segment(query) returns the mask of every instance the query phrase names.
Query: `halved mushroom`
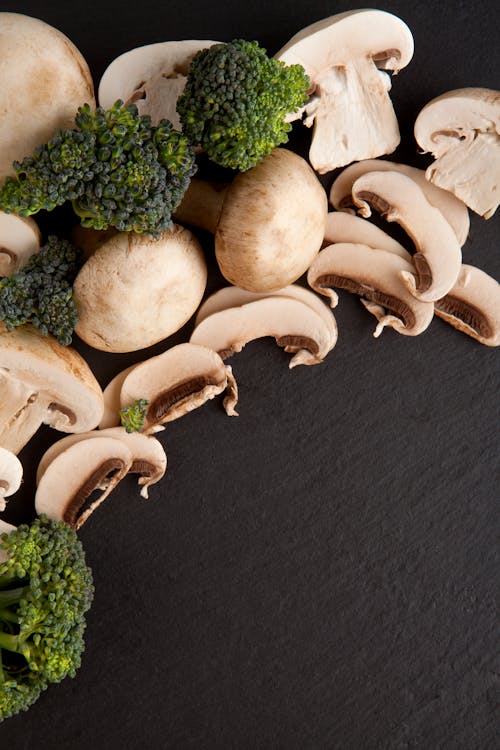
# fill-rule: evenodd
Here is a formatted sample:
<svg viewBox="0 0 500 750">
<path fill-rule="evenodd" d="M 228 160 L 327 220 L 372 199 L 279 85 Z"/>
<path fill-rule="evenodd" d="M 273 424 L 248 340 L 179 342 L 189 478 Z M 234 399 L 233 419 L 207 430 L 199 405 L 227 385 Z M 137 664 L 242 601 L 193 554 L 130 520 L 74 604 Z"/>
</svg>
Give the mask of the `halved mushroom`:
<svg viewBox="0 0 500 750">
<path fill-rule="evenodd" d="M 321 363 L 333 346 L 330 326 L 325 321 L 324 317 L 298 299 L 270 296 L 236 307 L 226 309 L 208 316 L 194 329 L 190 342 L 214 348 L 224 360 L 242 349 L 247 343 L 260 337 L 273 336 L 277 344 L 294 355 L 289 364 L 290 368 L 300 364 L 309 365 Z"/>
<path fill-rule="evenodd" d="M 1 538 L 3 534 L 9 534 L 16 529 L 16 527 L 0 519 L 0 541 L 1 543 Z M 0 564 L 8 559 L 8 555 L 4 550 L 0 548 Z"/>
<path fill-rule="evenodd" d="M 425 106 L 417 117 L 414 130 L 416 140 L 424 152 L 431 152 L 436 160 L 427 168 L 426 176 L 432 183 L 450 191 L 474 211 L 485 218 L 490 218 L 495 212 L 500 201 L 500 91 L 481 88 L 465 88 L 448 92 L 434 99 Z"/>
<path fill-rule="evenodd" d="M 436 315 L 481 343 L 491 347 L 500 346 L 500 285 L 496 280 L 477 267 L 464 264 L 457 282 L 447 295 L 434 303 Z"/>
<path fill-rule="evenodd" d="M 20 217 L 14 214 L 10 214 L 0 211 L 0 276 L 9 276 L 18 272 L 28 261 L 31 256 L 39 251 L 41 246 L 41 235 L 38 227 L 34 220 L 28 217 Z"/>
<path fill-rule="evenodd" d="M 22 480 L 23 472 L 22 464 L 14 453 L 0 447 L 0 511 L 4 510 L 6 506 L 5 498 L 14 494 L 19 488 Z"/>
<path fill-rule="evenodd" d="M 304 125 L 314 128 L 309 158 L 316 171 L 324 173 L 352 162 L 393 152 L 400 141 L 399 128 L 389 95 L 391 83 L 387 70 L 396 73 L 409 63 L 413 54 L 413 39 L 410 29 L 399 17 L 383 11 L 368 9 L 340 13 L 318 22 L 300 31 L 276 54 L 276 58 L 287 64 L 302 64 L 311 82 L 311 96 L 305 107 L 292 118 L 297 120 L 305 113 Z"/>
<path fill-rule="evenodd" d="M 421 301 L 432 302 L 447 294 L 456 281 L 461 268 L 462 253 L 459 244 L 451 227 L 439 210 L 433 207 L 427 200 L 423 192 L 411 178 L 401 173 L 389 172 L 370 172 L 357 179 L 352 188 L 353 200 L 361 215 L 370 216 L 372 207 L 384 216 L 388 222 L 396 221 L 402 226 L 414 242 L 417 252 L 412 256 L 413 268 L 400 272 L 409 291 Z"/>
<path fill-rule="evenodd" d="M 98 99 L 101 106 L 108 109 L 119 99 L 127 103 L 135 103 L 140 114 L 150 115 L 154 125 L 162 119 L 169 119 L 176 130 L 181 130 L 181 124 L 176 109 L 177 100 L 184 90 L 190 63 L 197 52 L 216 43 L 210 40 L 184 40 L 164 42 L 141 46 L 126 52 L 112 61 L 103 74 L 98 88 Z"/>
<path fill-rule="evenodd" d="M 120 393 L 120 408 L 125 408 L 139 399 L 147 399 L 148 405 L 143 430 L 144 434 L 150 434 L 166 423 L 179 418 L 202 405 L 208 400 L 227 390 L 224 406 L 229 416 L 237 415 L 234 409 L 237 402 L 237 388 L 230 367 L 226 366 L 216 352 L 205 346 L 196 346 L 192 343 L 184 343 L 170 349 L 135 366 L 123 380 Z"/>
<path fill-rule="evenodd" d="M 394 253 L 385 250 L 375 249 L 363 244 L 337 243 L 322 250 L 308 272 L 308 282 L 313 289 L 330 298 L 332 307 L 337 304 L 337 296 L 333 289 L 340 288 L 360 296 L 364 305 L 379 321 L 374 333 L 375 338 L 379 336 L 386 325 L 404 335 L 413 336 L 420 334 L 429 326 L 433 316 L 433 303 L 418 301 L 407 289 L 402 278 L 402 272 L 412 273 L 412 265 Z"/>
<path fill-rule="evenodd" d="M 378 227 L 365 219 L 351 214 L 339 211 L 328 212 L 325 232 L 324 245 L 339 243 L 345 243 L 364 244 L 370 247 L 382 249 L 396 254 L 411 263 L 411 255 L 403 246 Z"/>
<path fill-rule="evenodd" d="M 50 336 L 45 337 L 37 329 L 27 325 L 8 332 L 4 324 L 0 324 L 0 390 L 2 397 L 0 404 L 0 445 L 17 455 L 43 422 L 63 432 L 83 432 L 95 428 L 102 417 L 103 407 L 102 390 L 87 364 L 79 354 L 70 347 L 63 346 Z"/>
<path fill-rule="evenodd" d="M 329 197 L 331 205 L 337 210 L 353 213 L 355 209 L 352 197 L 352 186 L 357 179 L 368 172 L 383 171 L 399 172 L 411 178 L 420 187 L 429 203 L 440 211 L 452 227 L 460 245 L 463 246 L 468 237 L 470 222 L 468 211 L 464 203 L 448 191 L 434 185 L 427 180 L 425 171 L 403 164 L 380 159 L 370 159 L 353 164 L 342 171 L 332 184 Z"/>
</svg>

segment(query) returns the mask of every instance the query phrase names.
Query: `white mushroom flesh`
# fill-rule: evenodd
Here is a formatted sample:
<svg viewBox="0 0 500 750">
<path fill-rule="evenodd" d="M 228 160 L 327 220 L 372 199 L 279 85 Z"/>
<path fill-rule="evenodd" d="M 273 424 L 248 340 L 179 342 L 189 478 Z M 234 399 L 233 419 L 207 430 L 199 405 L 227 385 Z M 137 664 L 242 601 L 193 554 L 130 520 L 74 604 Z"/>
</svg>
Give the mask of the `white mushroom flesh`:
<svg viewBox="0 0 500 750">
<path fill-rule="evenodd" d="M 334 211 L 327 215 L 324 244 L 328 245 L 338 243 L 358 243 L 395 253 L 411 263 L 411 255 L 403 246 L 378 227 L 365 219 L 342 211 Z"/>
<path fill-rule="evenodd" d="M 23 472 L 22 464 L 14 453 L 0 447 L 0 511 L 4 510 L 6 506 L 5 498 L 14 494 L 19 488 L 22 480 Z"/>
<path fill-rule="evenodd" d="M 0 276 L 9 276 L 19 271 L 28 261 L 32 255 L 39 252 L 41 244 L 41 235 L 37 225 L 34 220 L 28 217 L 22 217 L 0 211 Z"/>
<path fill-rule="evenodd" d="M 128 374 L 140 363 L 135 363 L 117 374 L 107 385 L 103 392 L 104 404 L 104 410 L 102 418 L 99 424 L 99 429 L 111 428 L 120 425 L 120 419 L 119 412 L 121 408 L 120 396 L 123 383 Z"/>
</svg>

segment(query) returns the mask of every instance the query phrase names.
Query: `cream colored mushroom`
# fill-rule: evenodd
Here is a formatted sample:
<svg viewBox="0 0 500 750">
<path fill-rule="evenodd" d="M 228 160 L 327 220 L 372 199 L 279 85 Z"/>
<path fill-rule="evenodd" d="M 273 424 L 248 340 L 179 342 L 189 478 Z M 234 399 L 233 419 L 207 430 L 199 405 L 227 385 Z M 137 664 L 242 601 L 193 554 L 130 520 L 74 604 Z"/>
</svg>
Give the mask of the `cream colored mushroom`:
<svg viewBox="0 0 500 750">
<path fill-rule="evenodd" d="M 333 290 L 339 288 L 359 295 L 364 305 L 379 321 L 374 333 L 375 338 L 379 336 L 386 325 L 404 335 L 413 336 L 420 334 L 429 326 L 433 316 L 433 303 L 418 301 L 407 289 L 402 278 L 402 272 L 412 273 L 412 267 L 410 263 L 396 254 L 385 250 L 377 249 L 362 244 L 337 243 L 322 250 L 308 272 L 308 282 L 313 289 L 329 298 L 333 307 L 337 304 L 337 295 Z"/>
<path fill-rule="evenodd" d="M 200 227 L 215 233 L 215 253 L 222 274 L 230 283 L 253 292 L 266 292 L 282 288 L 295 281 L 305 272 L 321 247 L 327 211 L 327 201 L 325 192 L 313 171 L 304 159 L 289 150 L 277 148 L 254 167 L 237 175 L 230 185 L 215 185 L 196 179 L 192 181 L 175 216 L 178 221 Z"/>
<path fill-rule="evenodd" d="M 425 171 L 407 165 L 380 159 L 369 159 L 351 165 L 341 172 L 332 185 L 329 198 L 333 207 L 339 211 L 353 212 L 352 189 L 353 184 L 360 176 L 373 171 L 384 171 L 399 172 L 411 178 L 420 187 L 429 203 L 440 211 L 452 227 L 460 245 L 463 246 L 468 236 L 470 224 L 468 210 L 464 203 L 449 192 L 433 184 L 426 179 Z"/>
<path fill-rule="evenodd" d="M 127 103 L 135 103 L 141 115 L 149 115 L 154 125 L 162 119 L 169 119 L 176 130 L 181 130 L 181 124 L 176 109 L 177 100 L 184 90 L 190 63 L 197 52 L 216 43 L 210 40 L 182 40 L 156 43 L 139 47 L 126 52 L 111 62 L 105 71 L 99 84 L 98 99 L 101 106 L 108 109 L 119 99 Z"/>
<path fill-rule="evenodd" d="M 396 16 L 383 11 L 368 9 L 340 13 L 313 24 L 296 34 L 275 56 L 286 64 L 301 64 L 310 78 L 312 91 L 309 99 L 304 108 L 291 118 L 298 119 L 305 113 L 304 125 L 314 128 L 309 158 L 316 171 L 324 173 L 352 162 L 393 152 L 400 141 L 398 124 L 389 95 L 391 81 L 386 70 L 396 73 L 409 63 L 413 54 L 413 37 L 407 25 Z"/>
<path fill-rule="evenodd" d="M 262 337 L 273 336 L 277 344 L 294 355 L 289 364 L 290 368 L 300 364 L 311 365 L 320 363 L 333 347 L 330 328 L 322 316 L 305 303 L 293 298 L 269 296 L 237 307 L 226 309 L 208 316 L 194 329 L 190 342 L 214 348 L 224 360 L 242 349 L 248 342 Z"/>
<path fill-rule="evenodd" d="M 72 42 L 61 32 L 40 20 L 22 14 L 2 12 L 0 16 L 0 77 L 2 83 L 0 97 L 0 180 L 14 173 L 13 162 L 33 153 L 35 147 L 47 142 L 58 128 L 65 129 L 73 127 L 77 108 L 85 103 L 95 104 L 92 78 L 86 61 Z"/>
<path fill-rule="evenodd" d="M 87 343 L 97 349 L 110 352 L 130 352 L 145 348 L 166 338 L 181 328 L 196 310 L 204 293 L 207 276 L 206 264 L 201 246 L 191 232 L 179 226 L 174 226 L 174 230 L 163 232 L 157 240 L 146 234 L 118 233 L 99 246 L 82 267 L 73 285 L 73 295 L 78 314 L 77 335 Z"/>
<path fill-rule="evenodd" d="M 324 241 L 325 245 L 340 243 L 356 243 L 368 245 L 369 247 L 382 249 L 396 254 L 411 263 L 411 255 L 401 244 L 375 225 L 360 217 L 339 211 L 328 213 L 327 218 Z"/>
<path fill-rule="evenodd" d="M 464 264 L 462 270 L 456 283 L 446 296 L 434 303 L 436 315 L 481 343 L 491 347 L 500 346 L 500 286 L 497 281 L 479 268 Z"/>
<path fill-rule="evenodd" d="M 133 368 L 123 380 L 120 393 L 120 408 L 125 408 L 139 399 L 148 400 L 148 405 L 143 430 L 146 435 L 156 431 L 158 427 L 183 416 L 226 390 L 227 394 L 224 401 L 224 406 L 229 416 L 237 415 L 234 409 L 237 402 L 237 387 L 230 367 L 224 364 L 220 356 L 210 348 L 203 346 L 196 346 L 192 343 L 184 343 L 169 349 L 160 355 L 151 358 Z"/>
<path fill-rule="evenodd" d="M 101 389 L 87 364 L 75 350 L 61 345 L 50 336 L 44 337 L 37 329 L 27 325 L 8 332 L 4 325 L 0 323 L 0 391 L 2 395 L 0 406 L 0 446 L 16 454 L 22 449 L 43 422 L 63 432 L 83 432 L 94 428 L 101 420 L 103 409 L 103 397 Z"/>
<path fill-rule="evenodd" d="M 4 448 L 0 447 L 0 511 L 5 510 L 6 504 L 5 498 L 14 494 L 19 488 L 22 480 L 23 472 L 22 465 L 16 455 Z"/>
<path fill-rule="evenodd" d="M 3 534 L 9 534 L 16 529 L 16 527 L 0 519 L 0 541 L 1 543 L 1 538 Z M 0 564 L 8 559 L 8 555 L 4 550 L 0 548 Z"/>
<path fill-rule="evenodd" d="M 431 152 L 436 160 L 426 170 L 426 178 L 443 189 L 450 191 L 474 211 L 485 218 L 490 218 L 495 212 L 500 201 L 500 91 L 481 88 L 466 88 L 448 92 L 434 99 L 425 106 L 417 117 L 414 130 L 416 140 L 424 152 Z"/>
<path fill-rule="evenodd" d="M 104 410 L 102 418 L 99 424 L 101 430 L 119 425 L 120 421 L 119 412 L 121 408 L 120 396 L 123 383 L 127 375 L 140 363 L 135 363 L 118 373 L 107 385 L 103 392 L 104 402 Z"/>
<path fill-rule="evenodd" d="M 447 294 L 456 281 L 461 268 L 461 250 L 453 230 L 441 213 L 428 202 L 423 192 L 412 179 L 401 173 L 390 172 L 370 172 L 358 178 L 353 185 L 352 192 L 353 200 L 359 211 L 365 217 L 371 215 L 371 207 L 375 208 L 389 222 L 395 221 L 401 225 L 413 240 L 417 252 L 412 257 L 413 269 L 400 272 L 410 292 L 420 300 L 426 302 L 432 302 Z"/>
<path fill-rule="evenodd" d="M 9 276 L 18 272 L 28 261 L 31 256 L 39 251 L 41 246 L 41 235 L 37 225 L 33 219 L 10 214 L 0 211 L 0 276 Z"/>
</svg>

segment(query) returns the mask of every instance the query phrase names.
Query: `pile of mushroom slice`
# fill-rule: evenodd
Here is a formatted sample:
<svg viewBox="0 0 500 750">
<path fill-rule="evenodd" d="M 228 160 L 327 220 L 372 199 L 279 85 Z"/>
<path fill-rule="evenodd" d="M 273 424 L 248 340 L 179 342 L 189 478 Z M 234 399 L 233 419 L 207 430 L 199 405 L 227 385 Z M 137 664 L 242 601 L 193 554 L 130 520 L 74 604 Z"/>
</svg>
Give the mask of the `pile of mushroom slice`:
<svg viewBox="0 0 500 750">
<path fill-rule="evenodd" d="M 0 211 L 0 277 L 15 274 L 26 264 L 31 256 L 39 252 L 41 245 L 41 233 L 35 221 L 28 217 L 20 217 L 14 214 L 10 214 Z"/>
<path fill-rule="evenodd" d="M 165 451 L 157 439 L 137 432 L 128 433 L 121 427 L 107 429 L 67 436 L 53 444 L 43 456 L 38 467 L 35 506 L 38 515 L 43 513 L 56 520 L 63 520 L 75 529 L 79 529 L 96 508 L 103 502 L 122 479 L 129 473 L 139 473 L 138 483 L 142 487 L 140 495 L 147 499 L 149 486 L 159 481 L 165 473 L 167 462 Z M 102 493 L 85 508 L 87 501 L 96 489 Z"/>
<path fill-rule="evenodd" d="M 148 404 L 142 432 L 150 434 L 162 429 L 164 424 L 181 417 L 225 391 L 224 407 L 228 415 L 233 416 L 237 415 L 235 408 L 238 398 L 237 386 L 230 367 L 225 364 L 217 353 L 208 347 L 185 343 L 173 347 L 158 355 L 128 368 L 117 375 L 104 390 L 105 411 L 99 426 L 102 430 L 120 423 L 119 411 L 142 399 L 146 400 Z"/>
<path fill-rule="evenodd" d="M 282 289 L 267 294 L 250 292 L 237 287 L 226 287 L 209 297 L 200 308 L 190 342 L 207 346 L 217 351 L 224 360 L 238 352 L 249 342 L 262 337 L 272 336 L 285 351 L 294 355 L 289 364 L 290 369 L 297 365 L 312 365 L 320 363 L 335 346 L 337 339 L 337 328 L 334 316 L 322 302 L 312 292 L 297 285 L 290 285 Z"/>
</svg>

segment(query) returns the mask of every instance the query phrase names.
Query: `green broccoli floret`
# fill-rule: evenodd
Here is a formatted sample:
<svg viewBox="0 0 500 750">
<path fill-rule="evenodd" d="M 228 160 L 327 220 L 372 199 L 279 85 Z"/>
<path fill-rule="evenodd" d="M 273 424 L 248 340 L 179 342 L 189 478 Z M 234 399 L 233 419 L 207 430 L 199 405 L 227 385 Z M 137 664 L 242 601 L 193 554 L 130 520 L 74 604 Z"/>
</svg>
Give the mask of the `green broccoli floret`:
<svg viewBox="0 0 500 750">
<path fill-rule="evenodd" d="M 81 655 L 84 649 L 85 614 L 91 606 L 94 590 L 91 569 L 86 565 L 83 548 L 74 531 L 64 521 L 54 521 L 42 515 L 30 525 L 22 525 L 10 533 L 1 535 L 0 547 L 8 554 L 7 561 L 0 563 L 0 721 L 30 707 L 50 683 L 58 683 L 68 676 L 74 677 L 81 663 Z"/>
<path fill-rule="evenodd" d="M 184 133 L 193 144 L 201 145 L 211 160 L 223 166 L 244 171 L 255 165 L 278 145 L 287 142 L 291 125 L 285 121 L 286 115 L 299 109 L 306 102 L 309 80 L 300 64 L 287 66 L 282 62 L 268 56 L 258 43 L 238 39 L 226 44 L 217 44 L 197 52 L 190 65 L 186 86 L 177 103 L 177 107 Z"/>
<path fill-rule="evenodd" d="M 132 404 L 124 408 L 119 411 L 120 420 L 122 425 L 129 434 L 136 431 L 141 432 L 143 428 L 147 412 L 147 408 L 149 401 L 145 399 L 139 399 Z"/>
<path fill-rule="evenodd" d="M 0 210 L 26 216 L 36 213 L 41 209 L 50 210 L 70 200 L 83 226 L 100 230 L 114 227 L 121 231 L 147 232 L 156 235 L 172 226 L 171 215 L 180 202 L 196 169 L 193 149 L 183 135 L 173 129 L 170 121 L 162 120 L 154 127 L 149 116 L 140 116 L 135 105 L 124 106 L 122 101 L 118 101 L 108 110 L 98 107 L 94 112 L 87 104 L 79 108 L 75 120 L 76 130 L 59 130 L 48 143 L 37 148 L 33 155 L 14 163 L 15 177 L 8 177 L 0 192 Z"/>
<path fill-rule="evenodd" d="M 77 314 L 72 295 L 72 286 L 82 262 L 80 250 L 67 241 L 51 235 L 39 253 L 32 255 L 25 266 L 17 273 L 0 280 L 0 321 L 4 322 L 9 331 L 22 324 L 30 323 L 41 330 L 43 335 L 51 334 L 63 345 L 71 344 L 73 332 L 77 324 Z"/>
</svg>

